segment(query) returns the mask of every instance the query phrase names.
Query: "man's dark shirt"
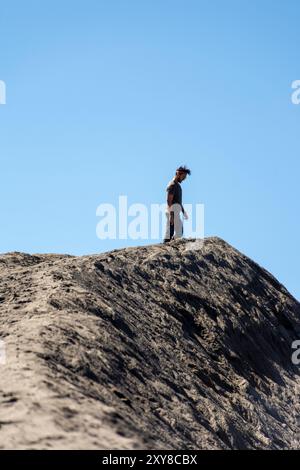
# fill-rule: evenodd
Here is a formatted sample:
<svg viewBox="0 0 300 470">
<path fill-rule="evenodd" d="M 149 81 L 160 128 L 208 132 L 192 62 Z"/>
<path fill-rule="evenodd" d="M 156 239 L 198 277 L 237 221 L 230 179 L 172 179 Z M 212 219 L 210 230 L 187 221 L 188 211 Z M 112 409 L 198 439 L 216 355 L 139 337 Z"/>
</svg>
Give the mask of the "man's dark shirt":
<svg viewBox="0 0 300 470">
<path fill-rule="evenodd" d="M 172 194 L 174 195 L 172 204 L 179 204 L 181 207 L 182 209 L 182 191 L 181 184 L 173 179 L 174 180 L 171 180 L 167 187 L 167 192 L 168 194 Z"/>
</svg>

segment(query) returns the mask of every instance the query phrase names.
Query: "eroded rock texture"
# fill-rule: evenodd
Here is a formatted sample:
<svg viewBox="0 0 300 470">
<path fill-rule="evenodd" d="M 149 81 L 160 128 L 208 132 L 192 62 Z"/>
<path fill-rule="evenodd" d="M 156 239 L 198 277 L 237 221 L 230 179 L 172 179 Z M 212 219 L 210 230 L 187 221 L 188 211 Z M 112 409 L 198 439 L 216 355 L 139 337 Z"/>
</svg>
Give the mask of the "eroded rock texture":
<svg viewBox="0 0 300 470">
<path fill-rule="evenodd" d="M 189 240 L 179 240 L 169 244 L 123 249 L 97 255 L 81 256 L 46 254 L 31 255 L 16 252 L 0 255 L 0 337 L 6 353 L 6 363 L 0 366 L 0 448 L 57 449 L 267 449 L 300 448 L 299 417 L 300 367 L 292 364 L 292 342 L 300 338 L 300 305 L 270 273 L 218 237 L 206 238 L 202 247 L 197 247 Z"/>
</svg>

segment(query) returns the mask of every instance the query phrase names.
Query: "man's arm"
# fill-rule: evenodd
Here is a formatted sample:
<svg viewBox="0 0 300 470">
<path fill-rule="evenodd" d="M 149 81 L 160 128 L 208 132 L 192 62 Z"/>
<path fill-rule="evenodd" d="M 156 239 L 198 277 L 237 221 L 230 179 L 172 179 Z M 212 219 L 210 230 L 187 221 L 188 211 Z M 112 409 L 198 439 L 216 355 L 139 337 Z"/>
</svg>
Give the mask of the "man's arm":
<svg viewBox="0 0 300 470">
<path fill-rule="evenodd" d="M 181 205 L 183 216 L 186 221 L 189 217 L 188 216 L 188 214 L 184 209 L 183 205 Z"/>
<path fill-rule="evenodd" d="M 173 204 L 174 196 L 174 192 L 168 190 L 167 201 L 168 210 L 170 214 L 170 224 L 173 225 L 174 223 L 174 212 L 170 210 Z"/>
<path fill-rule="evenodd" d="M 170 210 L 170 209 L 173 204 L 174 197 L 174 193 L 170 192 L 168 192 L 167 201 L 168 206 L 169 210 Z"/>
</svg>

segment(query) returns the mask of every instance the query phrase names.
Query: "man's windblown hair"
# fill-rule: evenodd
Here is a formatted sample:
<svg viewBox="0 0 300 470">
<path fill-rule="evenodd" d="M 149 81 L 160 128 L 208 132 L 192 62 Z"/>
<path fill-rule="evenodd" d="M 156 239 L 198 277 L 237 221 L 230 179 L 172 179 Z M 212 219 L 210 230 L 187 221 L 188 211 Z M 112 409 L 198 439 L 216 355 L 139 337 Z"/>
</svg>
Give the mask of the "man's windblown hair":
<svg viewBox="0 0 300 470">
<path fill-rule="evenodd" d="M 191 175 L 191 170 L 184 165 L 185 166 L 181 166 L 175 171 L 182 172 L 183 172 L 189 175 Z"/>
</svg>

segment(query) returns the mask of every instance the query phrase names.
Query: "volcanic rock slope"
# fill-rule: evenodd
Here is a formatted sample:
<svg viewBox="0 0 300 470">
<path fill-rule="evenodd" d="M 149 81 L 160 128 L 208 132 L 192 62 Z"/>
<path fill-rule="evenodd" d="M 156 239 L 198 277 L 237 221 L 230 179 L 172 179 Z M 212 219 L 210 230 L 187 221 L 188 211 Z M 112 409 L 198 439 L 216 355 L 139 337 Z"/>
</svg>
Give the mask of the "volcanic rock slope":
<svg viewBox="0 0 300 470">
<path fill-rule="evenodd" d="M 218 237 L 208 237 L 204 241 L 178 240 L 171 243 L 123 249 L 101 254 L 81 256 L 11 252 L 0 256 L 0 331 L 1 347 L 0 382 L 0 449 L 283 449 L 300 448 L 299 419 L 300 366 L 292 365 L 292 342 L 300 338 L 300 304 L 270 273 Z"/>
</svg>

